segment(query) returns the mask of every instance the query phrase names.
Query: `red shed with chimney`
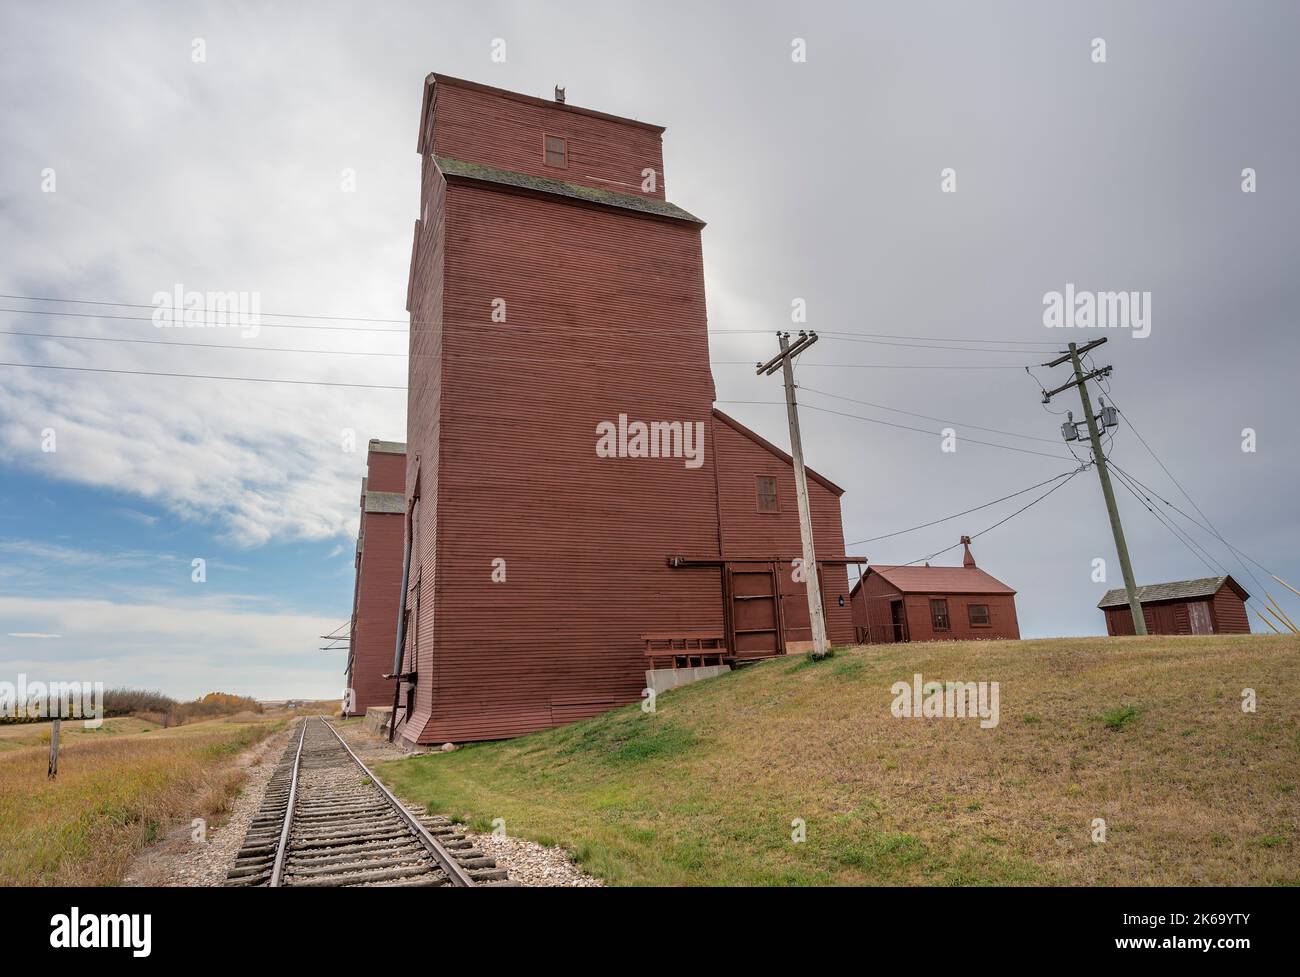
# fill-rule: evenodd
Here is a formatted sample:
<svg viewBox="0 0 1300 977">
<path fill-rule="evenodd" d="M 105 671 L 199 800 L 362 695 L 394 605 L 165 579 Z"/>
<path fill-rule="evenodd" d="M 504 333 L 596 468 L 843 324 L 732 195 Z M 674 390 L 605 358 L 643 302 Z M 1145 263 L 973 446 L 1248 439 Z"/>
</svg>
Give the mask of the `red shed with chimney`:
<svg viewBox="0 0 1300 977">
<path fill-rule="evenodd" d="M 356 571 L 344 708 L 345 715 L 364 715 L 371 706 L 391 706 L 394 681 L 383 677 L 392 670 L 397 629 L 404 539 L 405 444 L 376 440 L 369 441 L 366 477 L 362 479 L 361 509 L 355 561 Z"/>
<path fill-rule="evenodd" d="M 970 537 L 961 537 L 964 553 L 962 567 L 902 566 L 871 565 L 852 592 L 853 616 L 857 640 L 866 643 L 887 643 L 907 641 L 994 639 L 1020 639 L 1015 603 L 1015 590 L 978 568 L 969 548 Z"/>
<path fill-rule="evenodd" d="M 1230 575 L 1137 587 L 1137 594 L 1149 634 L 1240 634 L 1251 633 L 1245 603 L 1250 596 Z M 1135 635 L 1133 619 L 1124 588 L 1110 590 L 1097 605 L 1105 614 L 1108 635 Z"/>
<path fill-rule="evenodd" d="M 700 219 L 666 200 L 660 126 L 434 74 L 426 79 L 418 143 L 422 161 L 422 196 L 411 261 L 406 538 L 410 549 L 397 727 L 412 744 L 502 738 L 561 724 L 641 699 L 649 664 L 758 658 L 793 651 L 808 642 L 807 601 L 791 570 L 801 548 L 790 456 L 715 408 L 707 336 Z M 853 638 L 843 542 L 837 485 L 808 473 L 830 639 L 841 644 Z"/>
</svg>

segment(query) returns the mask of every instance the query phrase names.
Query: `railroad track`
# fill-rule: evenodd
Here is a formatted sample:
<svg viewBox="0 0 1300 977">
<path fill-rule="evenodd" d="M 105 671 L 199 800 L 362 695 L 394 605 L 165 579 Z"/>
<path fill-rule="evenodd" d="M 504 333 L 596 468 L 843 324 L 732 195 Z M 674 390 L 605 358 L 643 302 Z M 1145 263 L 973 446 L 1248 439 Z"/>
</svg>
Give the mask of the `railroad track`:
<svg viewBox="0 0 1300 977">
<path fill-rule="evenodd" d="M 469 841 L 458 827 L 445 818 L 419 814 L 409 810 L 373 775 L 325 718 L 303 719 L 298 735 L 291 740 L 268 784 L 264 798 L 226 880 L 227 886 L 316 887 L 363 886 L 463 886 L 507 884 L 507 873 Z"/>
</svg>

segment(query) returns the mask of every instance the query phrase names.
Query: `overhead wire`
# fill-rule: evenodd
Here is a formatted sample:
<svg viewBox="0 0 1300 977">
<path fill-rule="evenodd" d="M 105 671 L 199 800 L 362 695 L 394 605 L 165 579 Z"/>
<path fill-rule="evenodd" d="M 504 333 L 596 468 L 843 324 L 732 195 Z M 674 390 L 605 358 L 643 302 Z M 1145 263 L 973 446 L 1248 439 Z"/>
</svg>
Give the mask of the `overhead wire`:
<svg viewBox="0 0 1300 977">
<path fill-rule="evenodd" d="M 1077 468 L 1075 471 L 1062 473 L 986 503 L 937 519 L 901 530 L 862 540 L 846 543 L 846 547 L 856 546 L 891 538 L 926 528 L 975 512 L 985 509 L 999 503 L 1019 496 L 1057 480 L 1077 473 Z"/>
<path fill-rule="evenodd" d="M 851 418 L 894 428 L 916 432 L 932 436 L 942 436 L 940 432 L 847 412 L 833 410 L 804 402 L 800 406 L 807 409 L 837 416 Z M 1011 451 L 1062 460 L 1071 460 L 1063 455 L 1037 451 L 1032 449 L 963 437 L 962 442 L 998 448 Z M 771 401 L 719 400 L 720 404 L 734 404 L 784 406 L 784 402 Z"/>
<path fill-rule="evenodd" d="M 1062 480 L 1024 506 L 983 530 L 968 537 L 972 541 L 1003 525 L 1007 522 L 1036 505 L 1068 483 L 1088 466 L 1083 464 Z M 909 566 L 922 562 L 926 562 L 961 546 L 961 542 L 901 565 Z"/>
</svg>

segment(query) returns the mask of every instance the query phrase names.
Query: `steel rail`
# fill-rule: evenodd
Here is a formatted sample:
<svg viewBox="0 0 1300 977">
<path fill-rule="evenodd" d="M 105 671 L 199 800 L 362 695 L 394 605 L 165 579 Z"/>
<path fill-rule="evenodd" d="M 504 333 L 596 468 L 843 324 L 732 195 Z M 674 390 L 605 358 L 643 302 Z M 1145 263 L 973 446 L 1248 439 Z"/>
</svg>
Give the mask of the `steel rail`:
<svg viewBox="0 0 1300 977">
<path fill-rule="evenodd" d="M 299 773 L 303 747 L 308 720 L 304 718 L 291 776 L 291 786 L 284 819 L 270 881 L 270 887 L 281 887 L 297 795 Z"/>
<path fill-rule="evenodd" d="M 476 882 L 460 864 L 406 808 L 360 759 L 338 732 L 323 716 L 319 716 L 320 721 L 330 730 L 356 765 L 362 770 L 392 808 L 403 820 L 447 876 L 452 885 L 463 887 L 477 886 Z"/>
</svg>

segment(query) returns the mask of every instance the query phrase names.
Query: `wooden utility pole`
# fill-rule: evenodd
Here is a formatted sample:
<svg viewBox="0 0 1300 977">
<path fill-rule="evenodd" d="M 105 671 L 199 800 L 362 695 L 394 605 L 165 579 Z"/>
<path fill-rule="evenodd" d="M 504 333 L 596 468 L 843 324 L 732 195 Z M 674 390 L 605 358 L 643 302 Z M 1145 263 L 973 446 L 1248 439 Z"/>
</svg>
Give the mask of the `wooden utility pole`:
<svg viewBox="0 0 1300 977">
<path fill-rule="evenodd" d="M 1051 367 L 1070 361 L 1076 379 L 1051 391 L 1044 391 L 1043 403 L 1048 403 L 1052 396 L 1074 386 L 1078 388 L 1085 420 L 1088 429 L 1093 455 L 1105 501 L 1136 635 L 1144 635 L 1148 633 L 1135 581 L 1128 550 L 1111 482 L 1106 458 L 1102 448 L 1100 430 L 1092 408 L 1086 385 L 1088 380 L 1108 375 L 1112 369 L 1109 365 L 1084 375 L 1080 355 L 1108 341 L 1103 337 L 1080 348 L 1072 341 L 1062 356 L 1042 366 Z M 1064 428 L 1069 429 L 1073 424 L 1067 423 Z"/>
<path fill-rule="evenodd" d="M 771 360 L 757 365 L 757 374 L 770 375 L 779 367 L 783 370 L 784 385 L 801 534 L 803 567 L 805 573 L 814 658 L 824 658 L 829 649 L 814 542 L 809 499 L 800 433 L 792 365 L 792 358 L 805 350 L 817 341 L 817 333 L 800 331 L 798 340 L 791 346 L 788 332 L 777 333 L 781 352 Z"/>
</svg>

